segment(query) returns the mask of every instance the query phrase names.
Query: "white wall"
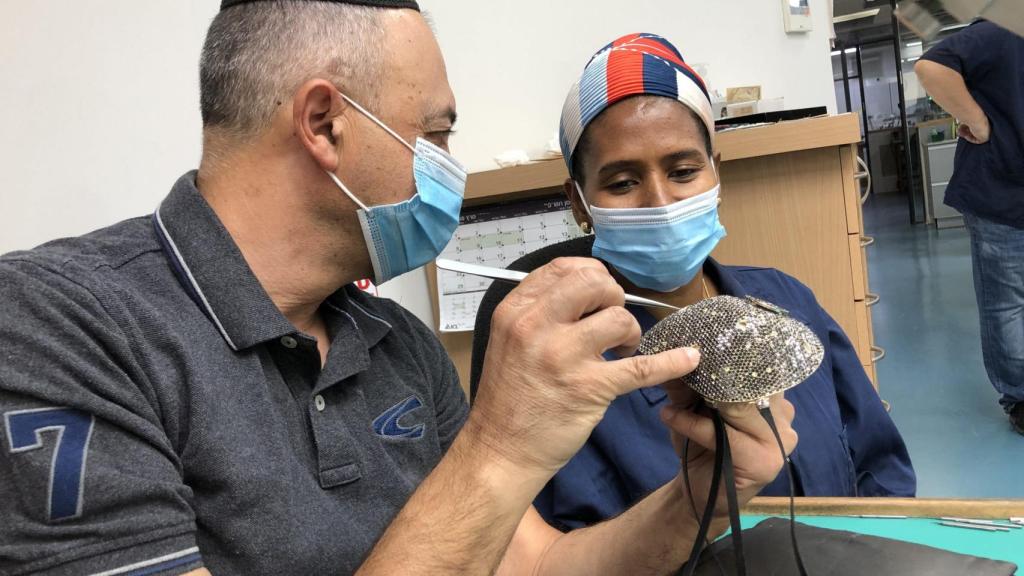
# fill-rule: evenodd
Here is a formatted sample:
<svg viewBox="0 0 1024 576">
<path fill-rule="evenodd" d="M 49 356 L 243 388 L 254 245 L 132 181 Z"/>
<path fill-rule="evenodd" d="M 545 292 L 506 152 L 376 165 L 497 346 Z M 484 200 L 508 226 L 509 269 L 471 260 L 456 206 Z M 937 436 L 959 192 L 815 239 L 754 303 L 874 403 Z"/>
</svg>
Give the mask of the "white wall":
<svg viewBox="0 0 1024 576">
<path fill-rule="evenodd" d="M 179 175 L 197 165 L 200 152 L 200 120 L 198 110 L 198 57 L 205 32 L 220 0 L 90 0 L 0 0 L 0 253 L 30 247 L 55 237 L 80 234 L 127 217 L 151 212 Z M 564 94 L 593 51 L 621 34 L 642 31 L 663 34 L 675 43 L 689 62 L 709 64 L 709 82 L 715 87 L 762 84 L 764 97 L 784 96 L 788 107 L 824 105 L 835 111 L 824 0 L 810 0 L 815 19 L 813 33 L 787 36 L 782 29 L 781 0 L 636 0 L 626 3 L 609 0 L 494 0 L 488 1 L 420 0 L 434 18 L 458 101 L 460 121 L 452 149 L 472 169 L 490 169 L 492 155 L 510 148 L 538 148 L 554 134 Z M 424 274 L 418 271 L 381 288 L 381 294 L 397 299 L 426 321 L 431 316 Z"/>
<path fill-rule="evenodd" d="M 810 0 L 815 27 L 811 33 L 787 35 L 784 31 L 781 0 L 633 0 L 626 2 L 611 0 L 501 0 L 479 1 L 420 0 L 433 15 L 461 116 L 452 150 L 473 170 L 493 168 L 492 156 L 510 148 L 536 148 L 544 145 L 557 129 L 562 104 L 567 91 L 593 53 L 617 37 L 634 31 L 660 34 L 674 43 L 688 62 L 709 64 L 708 82 L 724 94 L 726 87 L 761 84 L 763 97 L 784 96 L 788 108 L 826 105 L 835 113 L 825 0 Z"/>
<path fill-rule="evenodd" d="M 0 0 L 0 245 L 0 253 L 35 245 L 51 238 L 83 233 L 120 219 L 153 211 L 178 175 L 197 165 L 200 149 L 200 121 L 198 111 L 198 59 L 206 28 L 218 9 L 216 0 L 190 0 L 136 1 Z"/>
</svg>

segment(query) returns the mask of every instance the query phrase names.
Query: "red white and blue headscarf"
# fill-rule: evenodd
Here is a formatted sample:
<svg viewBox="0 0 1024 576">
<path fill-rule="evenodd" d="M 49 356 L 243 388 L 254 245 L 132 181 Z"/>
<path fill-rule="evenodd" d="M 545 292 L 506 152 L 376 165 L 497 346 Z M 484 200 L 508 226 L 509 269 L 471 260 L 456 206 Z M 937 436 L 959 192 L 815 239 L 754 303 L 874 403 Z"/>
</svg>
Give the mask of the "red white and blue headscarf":
<svg viewBox="0 0 1024 576">
<path fill-rule="evenodd" d="M 635 33 L 621 37 L 598 51 L 587 64 L 580 78 L 572 87 L 564 103 L 560 124 L 560 144 L 567 166 L 572 169 L 572 156 L 586 127 L 605 109 L 624 98 L 636 95 L 656 95 L 675 99 L 694 111 L 703 122 L 710 136 L 714 138 L 714 123 L 709 94 L 704 82 L 695 71 L 686 64 L 678 50 L 667 40 L 657 35 L 645 33 Z"/>
</svg>

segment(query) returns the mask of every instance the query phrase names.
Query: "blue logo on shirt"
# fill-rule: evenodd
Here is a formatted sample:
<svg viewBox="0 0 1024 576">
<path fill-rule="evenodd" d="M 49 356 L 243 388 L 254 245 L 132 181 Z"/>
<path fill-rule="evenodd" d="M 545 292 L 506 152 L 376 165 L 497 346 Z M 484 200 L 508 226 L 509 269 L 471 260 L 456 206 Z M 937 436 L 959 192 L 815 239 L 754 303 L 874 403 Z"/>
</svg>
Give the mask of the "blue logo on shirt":
<svg viewBox="0 0 1024 576">
<path fill-rule="evenodd" d="M 422 406 L 420 399 L 414 395 L 393 406 L 372 421 L 372 426 L 375 433 L 383 437 L 417 439 L 423 436 L 425 425 L 421 423 L 411 427 L 402 426 L 399 421 L 402 417 Z"/>
</svg>

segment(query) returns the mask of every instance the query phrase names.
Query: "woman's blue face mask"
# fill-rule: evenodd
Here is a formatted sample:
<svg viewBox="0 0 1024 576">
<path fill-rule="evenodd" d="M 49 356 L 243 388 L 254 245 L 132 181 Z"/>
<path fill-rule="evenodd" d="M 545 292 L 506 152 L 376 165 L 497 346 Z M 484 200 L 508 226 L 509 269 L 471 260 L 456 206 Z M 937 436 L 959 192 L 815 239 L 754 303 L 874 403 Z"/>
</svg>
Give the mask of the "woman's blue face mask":
<svg viewBox="0 0 1024 576">
<path fill-rule="evenodd" d="M 579 183 L 573 182 L 585 209 L 591 217 L 596 238 L 592 250 L 592 255 L 610 264 L 635 286 L 665 293 L 672 292 L 693 280 L 718 242 L 726 233 L 718 218 L 719 190 L 716 173 L 716 185 L 704 193 L 664 206 L 645 208 L 603 208 L 588 205 Z"/>
</svg>

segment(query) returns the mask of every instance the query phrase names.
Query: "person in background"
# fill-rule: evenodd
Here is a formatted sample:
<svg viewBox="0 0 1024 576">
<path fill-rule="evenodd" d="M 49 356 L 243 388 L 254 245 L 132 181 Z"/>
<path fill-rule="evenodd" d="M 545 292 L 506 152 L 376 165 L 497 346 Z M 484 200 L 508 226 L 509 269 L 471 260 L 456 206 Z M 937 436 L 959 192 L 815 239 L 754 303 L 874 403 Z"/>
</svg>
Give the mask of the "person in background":
<svg viewBox="0 0 1024 576">
<path fill-rule="evenodd" d="M 946 189 L 945 203 L 961 212 L 970 233 L 975 291 L 979 311 L 983 359 L 987 374 L 1014 429 L 1024 435 L 1024 38 L 988 21 L 979 20 L 928 50 L 915 65 L 915 72 L 928 94 L 959 122 L 954 171 Z"/>
<path fill-rule="evenodd" d="M 869 380 L 849 340 L 807 287 L 778 270 L 743 266 L 724 266 L 709 256 L 725 232 L 717 217 L 720 187 L 710 101 L 704 83 L 667 39 L 651 34 L 629 34 L 614 41 L 595 53 L 566 99 L 560 122 L 561 143 L 570 178 L 564 183 L 578 225 L 593 235 L 546 248 L 524 258 L 541 264 L 546 251 L 593 256 L 605 262 L 625 291 L 683 307 L 716 295 L 751 296 L 778 305 L 812 329 L 825 346 L 823 365 L 807 380 L 784 394 L 796 408 L 794 427 L 801 441 L 792 458 L 796 471 L 797 496 L 914 496 L 916 479 L 905 444 Z M 680 460 L 659 414 L 667 406 L 692 406 L 694 395 L 676 385 L 639 389 L 614 400 L 583 448 L 548 483 L 534 503 L 546 520 L 564 528 L 576 528 L 614 517 L 680 472 Z M 645 331 L 669 311 L 628 306 Z M 784 473 L 759 492 L 763 495 L 789 495 L 789 481 Z M 477 321 L 477 338 L 486 337 L 488 326 Z"/>
</svg>

